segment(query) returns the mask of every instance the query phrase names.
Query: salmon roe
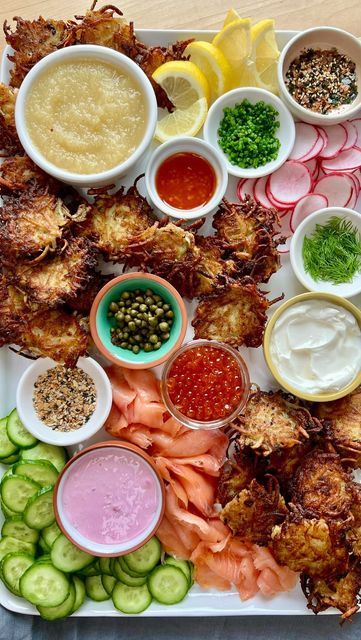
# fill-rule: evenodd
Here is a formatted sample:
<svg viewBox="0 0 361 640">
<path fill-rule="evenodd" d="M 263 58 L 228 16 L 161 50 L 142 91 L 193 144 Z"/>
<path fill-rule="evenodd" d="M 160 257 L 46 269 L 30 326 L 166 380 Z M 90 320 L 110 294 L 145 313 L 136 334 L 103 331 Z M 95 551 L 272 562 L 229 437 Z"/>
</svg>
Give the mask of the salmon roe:
<svg viewBox="0 0 361 640">
<path fill-rule="evenodd" d="M 215 347 L 205 345 L 192 348 L 180 354 L 171 367 L 168 375 L 167 384 L 169 397 L 173 404 L 180 413 L 191 419 L 205 422 L 225 418 L 231 415 L 240 403 L 243 393 L 243 377 L 237 360 L 229 353 Z"/>
</svg>

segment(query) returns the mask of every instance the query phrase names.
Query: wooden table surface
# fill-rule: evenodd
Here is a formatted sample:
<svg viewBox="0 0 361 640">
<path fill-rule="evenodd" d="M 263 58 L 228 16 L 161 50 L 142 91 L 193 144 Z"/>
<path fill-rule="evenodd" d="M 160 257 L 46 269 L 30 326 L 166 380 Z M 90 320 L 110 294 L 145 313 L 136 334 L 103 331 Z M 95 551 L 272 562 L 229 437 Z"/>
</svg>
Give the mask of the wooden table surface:
<svg viewBox="0 0 361 640">
<path fill-rule="evenodd" d="M 337 26 L 361 36 L 361 0 L 244 0 L 241 6 L 236 3 L 234 5 L 242 16 L 249 16 L 256 20 L 267 17 L 275 17 L 277 29 L 302 29 L 319 25 Z M 226 12 L 233 3 L 229 0 L 164 0 L 119 0 L 118 6 L 122 9 L 126 18 L 134 21 L 136 28 L 219 28 Z M 75 13 L 82 14 L 92 1 L 85 0 L 0 0 L 0 24 L 6 19 L 11 20 L 14 15 L 19 15 L 25 18 L 34 18 L 41 15 L 45 17 L 68 18 Z M 1 32 L 0 39 L 0 50 L 4 44 L 4 39 Z M 98 5 L 102 5 L 103 1 L 99 0 Z"/>
</svg>

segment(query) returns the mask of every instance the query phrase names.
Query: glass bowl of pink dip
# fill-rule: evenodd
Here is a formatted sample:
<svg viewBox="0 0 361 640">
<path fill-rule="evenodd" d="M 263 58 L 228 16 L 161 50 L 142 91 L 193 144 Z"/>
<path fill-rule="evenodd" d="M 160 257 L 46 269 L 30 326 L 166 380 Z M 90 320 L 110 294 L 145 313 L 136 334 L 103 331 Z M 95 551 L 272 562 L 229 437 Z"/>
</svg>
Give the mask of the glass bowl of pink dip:
<svg viewBox="0 0 361 640">
<path fill-rule="evenodd" d="M 93 555 L 104 557 L 118 556 L 136 550 L 155 534 L 164 513 L 164 487 L 162 479 L 152 459 L 137 446 L 124 442 L 108 441 L 90 446 L 77 454 L 69 461 L 60 474 L 54 490 L 54 509 L 58 525 L 67 538 L 79 548 Z"/>
</svg>

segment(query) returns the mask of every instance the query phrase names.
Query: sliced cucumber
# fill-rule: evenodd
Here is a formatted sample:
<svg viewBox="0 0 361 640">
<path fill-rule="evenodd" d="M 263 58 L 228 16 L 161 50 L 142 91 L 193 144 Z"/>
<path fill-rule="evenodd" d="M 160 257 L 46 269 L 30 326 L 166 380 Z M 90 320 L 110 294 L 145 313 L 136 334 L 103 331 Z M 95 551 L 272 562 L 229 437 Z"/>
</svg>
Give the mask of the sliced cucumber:
<svg viewBox="0 0 361 640">
<path fill-rule="evenodd" d="M 43 619 L 51 621 L 63 618 L 68 617 L 73 611 L 75 600 L 75 588 L 73 583 L 71 581 L 68 595 L 64 602 L 57 606 L 46 606 L 38 605 L 37 608 L 40 614 Z"/>
<path fill-rule="evenodd" d="M 38 545 L 43 553 L 45 554 L 49 554 L 50 556 L 50 548 L 45 541 L 41 535 L 38 542 Z"/>
<path fill-rule="evenodd" d="M 6 428 L 7 428 L 7 433 L 9 438 L 13 444 L 20 448 L 27 448 L 32 447 L 37 444 L 38 440 L 25 428 L 18 415 L 17 409 L 14 409 L 8 416 Z"/>
<path fill-rule="evenodd" d="M 102 583 L 101 575 L 86 577 L 85 582 L 85 587 L 88 597 L 97 602 L 101 602 L 109 599 L 110 597 L 109 593 L 105 589 Z"/>
<path fill-rule="evenodd" d="M 63 447 L 58 447 L 53 445 L 40 442 L 36 445 L 28 449 L 24 449 L 21 451 L 20 458 L 22 460 L 31 460 L 36 461 L 41 460 L 51 462 L 59 473 L 64 466 L 65 466 L 67 458 L 66 452 Z"/>
<path fill-rule="evenodd" d="M 111 558 L 103 557 L 102 556 L 99 560 L 99 564 L 100 572 L 101 574 L 105 574 L 111 576 L 112 576 L 112 572 L 110 568 L 110 562 Z"/>
<path fill-rule="evenodd" d="M 59 473 L 52 463 L 44 460 L 34 461 L 21 461 L 16 464 L 14 468 L 14 473 L 20 475 L 25 476 L 35 481 L 42 487 L 55 485 Z"/>
<path fill-rule="evenodd" d="M 0 505 L 1 503 L 1 511 L 2 511 L 5 518 L 8 519 L 15 516 L 20 515 L 18 514 L 7 507 L 1 499 Z"/>
<path fill-rule="evenodd" d="M 118 557 L 117 560 L 119 563 L 122 569 L 129 575 L 136 578 L 143 577 L 144 577 L 144 575 L 137 572 L 131 570 L 124 559 L 124 557 Z"/>
<path fill-rule="evenodd" d="M 177 559 L 171 556 L 167 556 L 164 561 L 164 564 L 174 566 L 180 569 L 185 575 L 188 581 L 189 585 L 190 587 L 192 583 L 192 576 L 191 567 L 188 561 L 182 560 Z"/>
<path fill-rule="evenodd" d="M 94 557 L 91 555 L 81 550 L 75 546 L 62 534 L 60 534 L 53 544 L 51 551 L 51 558 L 55 567 L 64 572 L 74 572 L 79 571 L 94 561 Z"/>
<path fill-rule="evenodd" d="M 52 564 L 51 562 L 51 558 L 49 553 L 44 553 L 44 554 L 37 558 L 36 562 L 39 563 L 43 563 Z"/>
<path fill-rule="evenodd" d="M 157 601 L 163 604 L 170 605 L 175 604 L 184 599 L 189 589 L 189 583 L 185 575 L 182 570 L 174 566 L 168 565 L 163 565 L 154 569 L 154 570 L 148 578 L 148 586 L 151 594 Z"/>
<path fill-rule="evenodd" d="M 22 516 L 13 516 L 5 521 L 2 527 L 1 532 L 1 537 L 9 536 L 26 542 L 35 543 L 39 540 L 39 533 L 28 526 L 23 520 Z"/>
<path fill-rule="evenodd" d="M 0 419 L 0 458 L 5 459 L 17 453 L 18 447 L 9 439 L 6 426 L 7 426 L 7 422 L 8 418 L 4 417 L 4 418 Z"/>
<path fill-rule="evenodd" d="M 53 607 L 59 606 L 68 596 L 70 589 L 70 584 L 67 576 L 61 571 L 56 568 L 52 565 L 47 563 L 34 563 L 24 574 L 20 580 L 20 592 L 23 597 L 33 604 L 38 606 Z"/>
<path fill-rule="evenodd" d="M 88 577 L 97 575 L 101 575 L 101 571 L 99 561 L 98 559 L 84 567 L 80 570 L 78 572 L 81 576 Z"/>
<path fill-rule="evenodd" d="M 135 551 L 122 557 L 131 571 L 134 571 L 142 575 L 148 574 L 158 563 L 161 557 L 161 545 L 158 539 L 154 535 L 147 543 Z"/>
<path fill-rule="evenodd" d="M 3 464 L 11 465 L 16 463 L 19 459 L 19 452 L 16 453 L 6 458 L 1 459 L 0 462 Z"/>
<path fill-rule="evenodd" d="M 112 565 L 112 569 L 114 572 L 114 576 L 120 581 L 124 584 L 128 586 L 141 586 L 145 584 L 148 578 L 145 576 L 134 577 L 126 573 L 119 562 L 120 558 L 116 558 L 114 564 Z"/>
<path fill-rule="evenodd" d="M 34 558 L 30 555 L 24 552 L 13 552 L 15 553 L 10 553 L 5 556 L 2 561 L 1 566 L 2 575 L 5 583 L 9 590 L 16 595 L 20 596 L 19 582 L 21 577 L 25 572 L 34 562 Z"/>
<path fill-rule="evenodd" d="M 30 498 L 40 489 L 39 485 L 31 479 L 16 474 L 14 475 L 10 475 L 4 479 L 1 484 L 1 497 L 4 503 L 8 508 L 17 513 L 22 513 L 24 510 L 28 500 Z"/>
<path fill-rule="evenodd" d="M 26 524 L 34 529 L 39 530 L 51 525 L 55 521 L 55 516 L 53 508 L 53 487 L 46 487 L 41 489 L 32 497 L 28 501 L 24 513 L 24 520 Z"/>
<path fill-rule="evenodd" d="M 51 525 L 47 527 L 42 530 L 41 535 L 48 547 L 51 548 L 52 545 L 57 537 L 60 535 L 61 531 L 56 522 L 55 520 Z"/>
<path fill-rule="evenodd" d="M 70 613 L 73 613 L 79 609 L 81 607 L 85 600 L 86 595 L 85 586 L 83 582 L 78 576 L 74 575 L 73 574 L 72 578 L 75 590 L 75 599 L 72 612 Z"/>
<path fill-rule="evenodd" d="M 6 536 L 0 540 L 0 560 L 2 560 L 8 553 L 19 552 L 23 551 L 27 553 L 32 556 L 35 556 L 36 549 L 35 544 L 16 539 L 10 536 Z"/>
<path fill-rule="evenodd" d="M 135 614 L 140 613 L 149 607 L 152 601 L 152 597 L 146 584 L 142 586 L 136 587 L 128 586 L 118 582 L 113 589 L 112 596 L 113 603 L 116 608 L 122 612 L 128 614 Z"/>
<path fill-rule="evenodd" d="M 114 576 L 106 575 L 102 575 L 101 578 L 102 584 L 106 592 L 111 596 L 115 585 L 117 582 L 116 578 Z"/>
</svg>

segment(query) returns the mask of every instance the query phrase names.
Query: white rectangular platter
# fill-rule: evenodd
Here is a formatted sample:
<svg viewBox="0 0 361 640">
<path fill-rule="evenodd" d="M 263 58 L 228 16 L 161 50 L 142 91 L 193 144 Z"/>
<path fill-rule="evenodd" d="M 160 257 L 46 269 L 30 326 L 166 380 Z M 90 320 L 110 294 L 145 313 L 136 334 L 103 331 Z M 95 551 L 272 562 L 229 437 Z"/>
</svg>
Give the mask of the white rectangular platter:
<svg viewBox="0 0 361 640">
<path fill-rule="evenodd" d="M 212 590 L 206 590 L 194 585 L 186 599 L 177 605 L 169 607 L 154 603 L 140 615 L 146 617 L 236 616 L 255 615 L 314 615 L 306 607 L 306 602 L 298 584 L 290 593 L 283 593 L 271 598 L 258 595 L 243 603 L 235 589 L 227 592 Z M 18 380 L 31 361 L 15 354 L 4 346 L 0 351 L 0 415 L 6 415 L 15 405 L 15 397 Z M 288 255 L 282 255 L 282 267 L 264 288 L 272 299 L 284 293 L 286 299 L 304 291 L 293 274 Z M 216 31 L 137 30 L 137 34 L 140 40 L 151 46 L 158 45 L 165 46 L 178 40 L 193 38 L 211 41 Z M 248 365 L 252 381 L 265 390 L 276 389 L 277 385 L 269 372 L 263 357 L 262 348 L 254 349 L 241 348 L 241 352 Z M 88 599 L 73 617 L 125 617 L 115 610 L 110 600 L 99 604 Z M 11 611 L 31 615 L 38 615 L 37 609 L 25 601 L 10 593 L 0 580 L 0 604 Z M 2 58 L 0 70 L 0 81 L 8 83 L 10 64 L 6 58 L 11 49 L 6 47 Z M 134 171 L 121 181 L 126 186 L 131 186 L 136 176 L 144 171 L 148 156 L 145 156 Z M 296 31 L 277 31 L 277 41 L 281 50 Z M 230 177 L 227 198 L 236 201 L 236 178 Z M 102 430 L 90 441 L 85 442 L 76 449 L 81 449 L 94 441 L 109 439 L 108 435 Z M 202 227 L 202 234 L 212 234 L 211 220 Z M 187 303 L 188 316 L 191 320 L 195 304 Z M 113 274 L 121 269 L 108 264 L 105 269 Z M 193 338 L 193 329 L 189 325 L 186 340 Z M 361 307 L 361 294 L 353 299 L 354 303 Z M 335 609 L 329 609 L 326 614 L 338 613 Z M 356 207 L 361 214 L 361 198 Z M 0 464 L 0 474 L 7 470 Z M 99 359 L 98 353 L 94 352 L 90 355 Z M 0 513 L 0 526 L 4 517 Z M 75 453 L 73 448 L 69 453 Z"/>
</svg>

